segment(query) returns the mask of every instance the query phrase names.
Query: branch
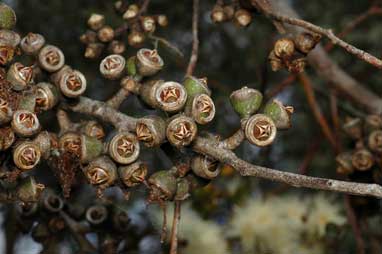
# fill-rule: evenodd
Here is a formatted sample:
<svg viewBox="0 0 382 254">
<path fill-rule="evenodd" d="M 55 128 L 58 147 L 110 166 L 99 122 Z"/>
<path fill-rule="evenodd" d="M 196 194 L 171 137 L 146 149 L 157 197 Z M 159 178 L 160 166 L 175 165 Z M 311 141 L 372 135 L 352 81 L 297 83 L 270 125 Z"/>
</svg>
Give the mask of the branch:
<svg viewBox="0 0 382 254">
<path fill-rule="evenodd" d="M 192 26 L 193 42 L 192 47 L 192 51 L 189 63 L 187 68 L 186 75 L 186 76 L 190 76 L 193 74 L 198 58 L 199 43 L 198 34 L 198 24 L 199 0 L 193 0 L 193 9 Z"/>
<path fill-rule="evenodd" d="M 123 102 L 130 94 L 130 92 L 124 88 L 120 88 L 106 103 L 108 106 L 116 109 L 120 107 L 120 106 Z"/>
<path fill-rule="evenodd" d="M 319 44 L 313 51 L 308 54 L 308 59 L 312 67 L 315 68 L 319 75 L 326 80 L 327 80 L 330 85 L 344 94 L 348 96 L 355 102 L 363 107 L 370 113 L 382 113 L 382 99 L 375 94 L 365 88 L 365 85 L 361 84 L 350 76 L 334 62 L 330 58 L 323 48 Z M 292 17 L 298 18 L 298 14 L 291 8 L 287 1 L 279 0 L 269 0 L 272 4 L 272 10 L 275 11 L 281 12 L 285 15 Z M 295 26 L 289 26 L 287 31 L 294 33 L 300 32 L 302 28 Z M 262 1 L 268 2 L 268 0 L 252 0 L 252 4 L 257 7 L 260 7 L 255 3 Z M 257 8 L 261 11 L 264 11 L 260 8 Z"/>
<path fill-rule="evenodd" d="M 84 114 L 93 116 L 105 122 L 107 122 L 113 125 L 118 129 L 135 130 L 136 121 L 137 119 L 126 115 L 120 112 L 109 106 L 104 102 L 99 101 L 95 100 L 85 97 L 80 97 L 78 102 L 74 105 L 68 104 L 63 106 L 73 111 Z"/>
<path fill-rule="evenodd" d="M 235 168 L 243 176 L 253 176 L 287 184 L 296 187 L 301 187 L 346 193 L 354 195 L 371 196 L 382 198 L 382 187 L 377 184 L 370 184 L 350 182 L 308 176 L 287 172 L 277 170 L 260 166 L 253 165 L 239 158 L 231 151 L 221 148 L 216 142 L 203 138 L 198 137 L 194 144 L 193 148 L 195 151 L 212 157 Z"/>
</svg>

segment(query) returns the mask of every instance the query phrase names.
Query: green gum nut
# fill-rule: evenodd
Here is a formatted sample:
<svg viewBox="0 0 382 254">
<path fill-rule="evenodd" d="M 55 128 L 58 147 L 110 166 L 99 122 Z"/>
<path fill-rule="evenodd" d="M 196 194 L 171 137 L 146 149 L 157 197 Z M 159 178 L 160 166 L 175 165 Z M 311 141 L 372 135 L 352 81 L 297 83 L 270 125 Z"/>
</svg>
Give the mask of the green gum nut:
<svg viewBox="0 0 382 254">
<path fill-rule="evenodd" d="M 279 101 L 275 99 L 267 103 L 264 109 L 264 114 L 270 117 L 274 122 L 278 130 L 279 129 L 287 129 L 291 127 L 291 121 L 290 119 L 293 112 L 293 107 L 289 106 L 285 106 Z"/>
<path fill-rule="evenodd" d="M 29 110 L 27 111 L 33 112 L 35 111 L 36 103 L 36 96 L 34 93 L 30 93 L 29 92 L 25 93 L 22 100 L 21 99 L 18 106 L 18 110 Z"/>
<path fill-rule="evenodd" d="M 148 180 L 149 184 L 154 188 L 155 188 L 160 191 L 161 198 L 164 200 L 172 200 L 174 197 L 176 193 L 177 189 L 177 180 L 172 172 L 168 170 L 163 170 L 157 172 L 150 176 Z"/>
<path fill-rule="evenodd" d="M 136 56 L 135 56 L 128 58 L 128 59 L 126 63 L 126 69 L 129 76 L 136 76 L 137 74 L 136 60 Z"/>
<path fill-rule="evenodd" d="M 90 137 L 86 135 L 81 135 L 81 162 L 84 163 L 88 163 L 97 157 L 102 153 L 103 149 L 103 144 L 101 141 L 94 137 Z"/>
<path fill-rule="evenodd" d="M 244 87 L 240 89 L 233 92 L 230 97 L 230 101 L 235 111 L 239 114 L 241 118 L 247 118 L 257 112 L 257 111 L 260 107 L 262 103 L 263 96 L 258 90 L 246 87 Z"/>
<path fill-rule="evenodd" d="M 211 92 L 207 85 L 207 80 L 204 78 L 198 79 L 198 78 L 191 76 L 187 76 L 189 77 L 186 77 L 183 83 L 184 86 L 186 90 L 188 97 L 188 98 L 192 99 L 195 95 L 200 94 L 206 94 L 210 96 L 211 94 Z"/>
<path fill-rule="evenodd" d="M 11 29 L 15 26 L 16 22 L 16 15 L 13 9 L 7 5 L 3 3 L 0 3 L 0 29 Z"/>
</svg>

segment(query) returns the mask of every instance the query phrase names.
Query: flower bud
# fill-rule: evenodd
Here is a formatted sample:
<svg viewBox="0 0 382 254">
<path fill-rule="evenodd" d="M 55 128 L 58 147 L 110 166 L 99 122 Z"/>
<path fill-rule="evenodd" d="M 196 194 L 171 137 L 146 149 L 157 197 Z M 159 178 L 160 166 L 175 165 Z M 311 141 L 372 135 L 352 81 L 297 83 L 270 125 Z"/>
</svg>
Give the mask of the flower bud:
<svg viewBox="0 0 382 254">
<path fill-rule="evenodd" d="M 112 27 L 108 26 L 103 26 L 98 32 L 98 39 L 102 42 L 107 43 L 105 42 L 110 42 L 114 39 L 115 35 L 114 29 Z"/>
<path fill-rule="evenodd" d="M 361 138 L 362 138 L 362 123 L 361 119 L 357 118 L 347 118 L 344 125 L 343 124 L 343 129 L 346 134 L 353 139 L 357 140 Z"/>
<path fill-rule="evenodd" d="M 213 100 L 206 94 L 201 94 L 194 96 L 189 102 L 186 107 L 185 113 L 190 116 L 199 124 L 203 125 L 208 123 L 212 121 L 215 115 L 216 109 L 215 111 L 215 106 Z"/>
<path fill-rule="evenodd" d="M 104 15 L 96 14 L 98 13 L 93 13 L 88 20 L 88 24 L 89 28 L 95 31 L 96 31 L 100 29 L 104 26 L 105 22 L 105 18 Z"/>
<path fill-rule="evenodd" d="M 11 84 L 13 89 L 17 91 L 19 91 L 23 90 L 29 85 L 33 82 L 33 69 L 34 68 L 25 66 L 20 63 L 16 63 L 12 64 L 7 73 L 7 79 Z"/>
<path fill-rule="evenodd" d="M 371 132 L 368 138 L 368 147 L 374 152 L 379 153 L 377 154 L 382 154 L 382 130 L 375 130 Z"/>
<path fill-rule="evenodd" d="M 139 161 L 138 161 L 134 163 L 126 166 L 120 167 L 118 168 L 119 176 L 122 182 L 128 187 L 133 187 L 138 185 L 142 183 L 145 179 L 147 175 L 148 170 L 147 165 Z"/>
<path fill-rule="evenodd" d="M 53 85 L 49 83 L 41 82 L 43 83 L 39 83 L 35 86 L 37 87 L 36 92 L 36 106 L 41 109 L 45 111 L 52 109 L 58 102 L 59 98 L 59 94 L 57 88 Z"/>
<path fill-rule="evenodd" d="M 128 8 L 123 15 L 123 19 L 128 20 L 129 20 L 136 17 L 137 16 L 139 11 L 139 7 L 136 4 L 132 4 L 128 6 Z"/>
<path fill-rule="evenodd" d="M 40 198 L 40 196 L 45 187 L 43 184 L 40 184 L 36 183 L 35 178 L 32 176 L 28 176 L 27 178 L 23 179 L 16 189 L 16 195 L 18 199 L 19 200 L 26 203 L 33 202 L 37 202 Z"/>
<path fill-rule="evenodd" d="M 95 59 L 101 56 L 104 46 L 102 43 L 90 43 L 87 47 L 84 54 L 84 57 L 90 59 Z"/>
<path fill-rule="evenodd" d="M 191 98 L 199 94 L 206 94 L 210 96 L 211 96 L 211 92 L 207 85 L 207 79 L 205 78 L 200 78 L 200 79 L 193 76 L 190 76 L 186 77 L 183 83 L 184 87 L 185 87 L 188 97 Z"/>
<path fill-rule="evenodd" d="M 168 23 L 168 19 L 166 15 L 157 15 L 156 18 L 156 22 L 157 22 L 159 26 L 164 27 L 166 27 L 167 26 L 169 22 Z"/>
<path fill-rule="evenodd" d="M 122 54 L 124 53 L 126 49 L 125 44 L 121 41 L 117 40 L 113 40 L 109 45 L 108 49 L 111 54 Z"/>
<path fill-rule="evenodd" d="M 85 91 L 87 86 L 87 82 L 85 76 L 79 71 L 75 70 L 72 70 L 65 72 L 62 76 L 59 82 L 59 86 L 60 90 L 64 96 L 71 98 L 76 98 L 82 95 Z"/>
<path fill-rule="evenodd" d="M 98 41 L 98 37 L 97 33 L 91 30 L 87 30 L 85 33 L 80 36 L 80 40 L 83 44 L 87 45 L 92 43 L 96 43 Z"/>
<path fill-rule="evenodd" d="M 103 149 L 103 144 L 101 141 L 94 137 L 90 137 L 85 135 L 81 135 L 81 154 L 80 159 L 81 157 L 81 163 L 85 164 L 88 163 L 97 157 L 102 153 Z"/>
<path fill-rule="evenodd" d="M 262 93 L 255 89 L 245 87 L 242 88 L 233 92 L 230 96 L 230 101 L 235 111 L 239 114 L 241 118 L 246 118 L 257 112 L 260 107 L 262 103 L 263 96 Z"/>
<path fill-rule="evenodd" d="M 1 98 L 0 99 L 0 125 L 6 124 L 12 120 L 13 112 L 9 104 L 5 99 Z"/>
<path fill-rule="evenodd" d="M 65 58 L 63 53 L 60 49 L 55 46 L 51 45 L 47 45 L 43 47 L 39 53 L 38 60 L 41 68 L 47 71 L 48 72 L 55 72 L 62 68 L 64 66 L 65 62 Z"/>
<path fill-rule="evenodd" d="M 272 71 L 276 72 L 277 71 L 281 70 L 284 66 L 280 58 L 275 55 L 274 50 L 272 50 L 269 55 L 268 58 L 269 62 L 271 66 Z"/>
<path fill-rule="evenodd" d="M 160 117 L 158 116 L 147 116 L 137 120 L 136 129 L 136 133 L 138 140 L 144 143 L 147 147 L 151 147 L 158 146 L 163 143 L 166 137 L 166 124 L 164 120 Z"/>
<path fill-rule="evenodd" d="M 278 40 L 277 40 L 274 46 L 274 52 L 276 56 L 282 59 L 291 57 L 294 54 L 295 50 L 295 46 L 293 40 L 292 40 L 288 38 L 283 38 Z"/>
<path fill-rule="evenodd" d="M 16 22 L 16 15 L 13 9 L 9 6 L 3 3 L 0 3 L 0 29 L 11 29 L 15 26 Z"/>
<path fill-rule="evenodd" d="M 66 151 L 77 155 L 80 156 L 81 154 L 81 135 L 77 133 L 73 132 L 70 132 L 66 133 L 59 138 L 59 147 L 62 151 Z"/>
<path fill-rule="evenodd" d="M 305 54 L 307 54 L 312 50 L 313 50 L 317 43 L 320 41 L 321 37 L 321 35 L 304 32 L 299 34 L 298 34 L 294 41 L 295 43 L 295 47 L 301 52 Z"/>
<path fill-rule="evenodd" d="M 1 128 L 0 129 L 0 151 L 4 151 L 11 147 L 15 140 L 15 135 L 13 131 L 10 127 L 3 127 Z"/>
<path fill-rule="evenodd" d="M 117 132 L 110 141 L 108 145 L 108 150 L 109 154 L 113 160 L 120 164 L 125 164 L 123 165 L 129 164 L 135 161 L 138 157 L 140 152 L 140 148 L 139 143 L 135 135 L 125 131 L 121 132 Z"/>
<path fill-rule="evenodd" d="M 33 33 L 29 33 L 21 40 L 21 44 L 20 44 L 22 51 L 28 55 L 36 55 L 45 44 L 45 39 L 41 34 Z"/>
<path fill-rule="evenodd" d="M 121 78 L 125 70 L 126 62 L 125 58 L 123 56 L 114 54 L 116 55 L 110 55 L 103 59 L 100 65 L 100 71 L 101 73 L 105 78 L 113 80 Z"/>
<path fill-rule="evenodd" d="M 249 142 L 258 146 L 266 146 L 271 144 L 274 140 L 276 136 L 277 130 L 273 120 L 269 117 L 263 114 L 255 114 L 248 119 L 245 124 L 244 129 L 245 135 Z"/>
<path fill-rule="evenodd" d="M 17 110 L 13 115 L 12 121 L 11 123 L 13 131 L 19 136 L 22 137 L 29 137 L 33 136 L 39 132 L 41 127 L 40 123 L 35 113 L 25 110 Z"/>
<path fill-rule="evenodd" d="M 105 136 L 105 131 L 101 124 L 95 121 L 87 121 L 82 127 L 82 132 L 86 135 L 90 137 L 93 137 L 99 140 L 102 140 Z"/>
<path fill-rule="evenodd" d="M 41 206 L 48 211 L 54 213 L 56 213 L 62 210 L 64 206 L 64 202 L 62 198 L 53 192 L 52 190 L 47 189 L 42 193 L 41 202 Z"/>
<path fill-rule="evenodd" d="M 216 177 L 220 174 L 221 170 L 221 169 L 218 165 L 217 161 L 207 156 L 201 155 L 197 155 L 192 158 L 191 163 L 191 168 L 194 173 L 195 174 L 200 177 L 207 179 L 212 179 Z"/>
<path fill-rule="evenodd" d="M 41 151 L 39 145 L 34 142 L 28 141 L 24 141 L 16 145 L 15 149 L 13 151 L 13 160 L 16 166 L 20 169 L 24 171 L 30 170 L 37 166 L 37 165 L 40 161 L 41 157 Z"/>
<path fill-rule="evenodd" d="M 169 142 L 173 145 L 177 147 L 180 147 L 189 145 L 195 139 L 197 132 L 197 126 L 193 119 L 189 117 L 182 115 L 177 115 L 179 116 L 174 116 L 170 121 L 167 127 L 166 131 L 166 135 Z"/>
<path fill-rule="evenodd" d="M 234 15 L 235 19 L 235 23 L 239 25 L 240 26 L 245 27 L 249 25 L 252 21 L 252 17 L 250 12 L 244 9 L 240 9 L 236 11 Z"/>
<path fill-rule="evenodd" d="M 94 225 L 98 225 L 106 221 L 106 220 L 108 216 L 108 212 L 105 206 L 101 205 L 93 205 L 87 209 L 86 214 L 85 216 L 87 221 Z"/>
<path fill-rule="evenodd" d="M 177 185 L 177 181 L 174 175 L 171 171 L 167 170 L 163 170 L 157 172 L 150 176 L 151 177 L 147 180 L 151 188 L 150 196 L 150 200 L 154 200 L 168 201 L 173 199 L 176 193 Z"/>
<path fill-rule="evenodd" d="M 277 129 L 287 129 L 291 127 L 291 121 L 290 119 L 292 114 L 294 110 L 293 107 L 289 106 L 284 106 L 280 101 L 275 99 L 267 103 L 264 109 L 264 114 L 270 117 L 276 125 Z"/>
<path fill-rule="evenodd" d="M 101 156 L 91 161 L 89 165 L 83 169 L 83 172 L 90 183 L 91 184 L 98 187 L 104 189 L 112 185 L 113 185 L 117 178 L 117 168 L 115 164 L 109 157 L 105 156 Z"/>
<path fill-rule="evenodd" d="M 128 36 L 128 44 L 133 47 L 138 47 L 142 45 L 145 39 L 144 33 L 137 31 L 134 30 L 130 32 Z"/>
<path fill-rule="evenodd" d="M 356 151 L 355 151 L 352 156 L 352 164 L 355 169 L 361 171 L 365 171 L 370 169 L 374 164 L 374 159 L 372 153 L 365 149 L 360 149 Z"/>
<path fill-rule="evenodd" d="M 144 16 L 146 17 L 142 17 L 140 21 L 141 26 L 144 32 L 148 33 L 152 33 L 154 32 L 156 28 L 155 19 L 153 17 L 149 16 Z"/>
<path fill-rule="evenodd" d="M 16 48 L 19 44 L 21 39 L 19 34 L 13 31 L 9 30 L 1 29 L 0 32 L 0 46 L 7 46 L 12 48 Z"/>
<path fill-rule="evenodd" d="M 160 71 L 163 67 L 164 63 L 162 59 L 156 50 L 152 50 L 144 48 L 138 51 L 136 57 L 136 62 L 137 68 L 139 75 L 144 76 L 151 76 L 155 74 Z"/>
<path fill-rule="evenodd" d="M 350 152 L 342 152 L 344 153 L 340 153 L 336 158 L 337 165 L 337 173 L 344 174 L 350 174 L 354 172 L 354 168 L 352 164 L 352 153 Z"/>
<path fill-rule="evenodd" d="M 220 23 L 226 20 L 226 17 L 222 6 L 218 4 L 216 4 L 213 8 L 210 15 L 212 22 L 216 23 Z"/>
<path fill-rule="evenodd" d="M 298 58 L 291 61 L 292 62 L 287 63 L 287 68 L 289 72 L 296 74 L 300 73 L 304 71 L 307 64 L 306 58 Z"/>
</svg>

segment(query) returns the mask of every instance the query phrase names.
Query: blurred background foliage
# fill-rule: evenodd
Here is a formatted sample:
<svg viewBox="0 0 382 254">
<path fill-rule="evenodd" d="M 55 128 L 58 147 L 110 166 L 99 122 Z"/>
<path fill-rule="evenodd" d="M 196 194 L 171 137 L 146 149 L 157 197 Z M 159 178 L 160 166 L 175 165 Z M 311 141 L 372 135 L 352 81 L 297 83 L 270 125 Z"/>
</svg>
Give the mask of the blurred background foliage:
<svg viewBox="0 0 382 254">
<path fill-rule="evenodd" d="M 214 4 L 213 0 L 201 1 L 200 30 L 200 55 L 195 75 L 201 77 L 207 77 L 217 109 L 217 114 L 213 123 L 203 128 L 225 137 L 233 133 L 239 126 L 239 117 L 236 116 L 229 103 L 229 93 L 245 85 L 267 92 L 289 75 L 286 71 L 272 72 L 267 61 L 267 57 L 278 35 L 271 23 L 265 18 L 255 14 L 252 24 L 247 28 L 239 28 L 230 22 L 218 25 L 212 23 L 209 14 Z M 105 15 L 108 24 L 116 27 L 123 21 L 113 10 L 113 1 L 97 0 L 8 0 L 4 2 L 15 8 L 18 18 L 17 30 L 23 35 L 29 32 L 35 32 L 43 34 L 49 43 L 59 46 L 65 54 L 67 63 L 84 73 L 88 80 L 89 87 L 85 95 L 104 101 L 120 88 L 117 83 L 104 80 L 98 72 L 99 60 L 92 61 L 83 57 L 84 47 L 79 41 L 79 36 L 85 32 L 87 19 L 91 13 L 96 12 Z M 272 146 L 260 149 L 245 142 L 238 149 L 237 154 L 244 159 L 259 165 L 296 172 L 301 165 L 307 152 L 313 143 L 318 143 L 318 150 L 310 164 L 308 175 L 336 178 L 335 154 L 325 139 L 308 105 L 301 85 L 296 81 L 276 96 L 295 107 L 291 129 L 280 134 Z M 205 188 L 194 194 L 191 204 L 201 217 L 210 219 L 221 225 L 225 225 L 232 215 L 234 207 L 249 199 L 264 197 L 270 195 L 283 195 L 285 191 L 294 196 L 307 195 L 312 191 L 284 188 L 280 184 L 260 181 L 254 178 L 241 178 L 227 167 L 221 177 Z M 191 29 L 192 1 L 152 0 L 148 11 L 152 14 L 166 14 L 169 19 L 169 27 L 160 29 L 155 33 L 178 47 L 185 56 L 184 60 L 177 58 L 167 49 L 159 46 L 159 52 L 165 60 L 166 67 L 158 76 L 167 80 L 182 81 L 191 48 L 192 38 Z M 349 0 L 345 1 L 319 0 L 321 1 L 285 0 L 290 2 L 301 16 L 311 22 L 338 32 L 361 13 L 368 9 L 372 1 Z M 350 74 L 378 94 L 382 94 L 380 73 L 373 67 L 344 52 L 342 48 L 335 48 L 330 54 L 334 60 Z M 380 40 L 382 33 L 380 27 L 381 15 L 370 18 L 345 37 L 347 41 L 377 56 L 381 56 L 382 50 Z M 317 77 L 312 69 L 308 68 L 307 73 L 312 78 L 318 100 L 325 114 L 329 117 L 329 88 L 325 81 Z M 142 105 L 136 98 L 131 97 L 123 104 L 122 111 L 135 116 L 147 114 L 151 110 L 141 110 Z M 146 159 L 152 166 L 168 168 L 170 164 L 169 160 L 162 157 L 159 151 L 153 155 L 146 151 Z M 354 237 L 347 225 L 346 242 L 337 243 L 342 251 L 337 253 L 355 253 Z M 51 120 L 52 115 L 46 115 L 42 125 L 49 129 L 54 129 L 58 126 Z M 360 108 L 341 98 L 340 103 L 362 112 Z M 145 209 L 141 199 L 128 205 Z M 333 202 L 343 207 L 343 200 L 338 195 Z M 130 56 L 136 52 L 135 48 L 129 47 L 125 55 Z M 380 212 L 379 204 L 374 202 L 374 212 Z M 344 111 L 340 111 L 341 118 L 349 114 Z M 153 47 L 152 43 L 146 41 L 146 47 Z M 143 253 L 158 253 L 154 251 L 147 250 Z"/>
</svg>

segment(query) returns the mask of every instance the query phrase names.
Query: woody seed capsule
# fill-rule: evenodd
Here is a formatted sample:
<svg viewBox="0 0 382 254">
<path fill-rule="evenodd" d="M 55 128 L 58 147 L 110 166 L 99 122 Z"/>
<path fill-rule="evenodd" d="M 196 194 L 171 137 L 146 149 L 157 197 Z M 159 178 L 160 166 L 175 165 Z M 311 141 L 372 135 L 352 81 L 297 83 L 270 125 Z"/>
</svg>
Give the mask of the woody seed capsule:
<svg viewBox="0 0 382 254">
<path fill-rule="evenodd" d="M 17 91 L 19 91 L 23 90 L 29 85 L 33 82 L 33 68 L 31 67 L 25 66 L 20 63 L 17 62 L 12 65 L 9 69 L 7 73 L 7 79 L 11 84 L 13 89 Z"/>
<path fill-rule="evenodd" d="M 153 33 L 155 30 L 156 29 L 155 20 L 154 18 L 150 16 L 146 16 L 141 19 L 141 26 L 144 32 L 149 33 Z"/>
<path fill-rule="evenodd" d="M 271 144 L 274 140 L 276 136 L 277 130 L 273 120 L 269 117 L 263 114 L 255 114 L 246 121 L 244 128 L 245 135 L 249 142 L 258 146 L 266 146 Z"/>
<path fill-rule="evenodd" d="M 11 123 L 13 131 L 19 136 L 24 137 L 29 137 L 33 136 L 39 132 L 41 127 L 38 119 L 35 113 L 31 112 L 27 110 L 18 110 L 13 114 L 13 118 Z"/>
<path fill-rule="evenodd" d="M 164 27 L 166 27 L 168 24 L 168 19 L 166 15 L 158 15 L 156 18 L 156 22 L 157 22 L 159 26 Z"/>
<path fill-rule="evenodd" d="M 374 152 L 379 153 L 377 154 L 382 154 L 382 130 L 376 130 L 372 132 L 371 132 L 368 138 L 368 145 L 370 149 Z"/>
<path fill-rule="evenodd" d="M 129 164 L 135 161 L 138 157 L 140 152 L 140 148 L 139 143 L 136 136 L 128 132 L 117 132 L 110 141 L 108 145 L 108 150 L 109 154 L 114 161 L 120 164 L 125 164 L 123 165 Z"/>
<path fill-rule="evenodd" d="M 209 157 L 202 155 L 196 155 L 191 161 L 191 168 L 194 173 L 195 174 L 200 177 L 207 179 L 212 179 L 216 177 L 220 174 L 221 170 L 221 169 L 218 165 L 217 161 Z"/>
<path fill-rule="evenodd" d="M 289 106 L 284 106 L 280 101 L 275 99 L 267 103 L 264 109 L 264 114 L 268 116 L 273 120 L 275 124 L 278 129 L 286 129 L 290 128 L 291 124 L 291 120 L 290 119 L 292 114 L 294 110 L 293 107 Z"/>
<path fill-rule="evenodd" d="M 4 151 L 11 147 L 11 146 L 14 142 L 16 138 L 15 139 L 15 135 L 13 131 L 10 127 L 4 127 L 0 128 L 0 151 Z"/>
<path fill-rule="evenodd" d="M 148 169 L 147 170 L 147 165 L 139 161 L 129 165 L 118 168 L 119 176 L 124 184 L 128 187 L 133 187 L 138 185 L 142 183 L 145 179 L 146 178 Z"/>
<path fill-rule="evenodd" d="M 147 147 L 151 147 L 158 146 L 163 143 L 166 137 L 166 124 L 164 120 L 160 117 L 158 116 L 147 116 L 142 118 L 138 119 L 136 126 L 136 133 L 138 140 L 144 143 Z"/>
<path fill-rule="evenodd" d="M 212 121 L 215 115 L 215 107 L 214 103 L 210 97 L 206 94 L 200 94 L 195 96 L 194 96 L 192 100 L 190 100 L 190 102 L 186 107 L 185 113 L 188 115 L 192 116 L 193 119 L 199 124 L 203 125 L 208 123 Z"/>
<path fill-rule="evenodd" d="M 41 34 L 33 33 L 28 33 L 21 41 L 20 45 L 23 52 L 29 55 L 36 55 L 39 51 L 44 45 L 45 43 L 45 39 Z"/>
<path fill-rule="evenodd" d="M 295 46 L 293 40 L 292 40 L 288 38 L 284 38 L 277 40 L 274 46 L 274 52 L 277 57 L 282 58 L 286 58 L 290 57 L 294 54 L 295 50 Z"/>
<path fill-rule="evenodd" d="M 113 28 L 109 26 L 103 26 L 98 32 L 98 38 L 100 41 L 105 43 L 108 42 L 112 41 L 114 39 L 115 33 Z"/>
<path fill-rule="evenodd" d="M 47 110 L 52 109 L 58 102 L 59 98 L 59 94 L 57 88 L 53 85 L 49 83 L 40 83 L 36 85 L 37 89 L 36 90 L 36 106 L 41 109 L 46 111 Z"/>
<path fill-rule="evenodd" d="M 85 92 L 87 84 L 86 79 L 82 73 L 76 70 L 71 70 L 64 73 L 61 78 L 59 84 L 60 91 L 61 91 L 64 96 L 71 98 L 75 98 L 80 96 Z"/>
<path fill-rule="evenodd" d="M 62 68 L 64 66 L 65 62 L 65 58 L 63 52 L 58 48 L 54 46 L 50 45 L 47 45 L 43 47 L 39 53 L 38 60 L 41 68 L 49 72 L 55 72 Z"/>
<path fill-rule="evenodd" d="M 136 57 L 136 64 L 139 75 L 144 76 L 151 76 L 155 74 L 160 71 L 163 67 L 164 63 L 162 59 L 156 50 L 152 50 L 144 48 L 138 51 Z"/>
<path fill-rule="evenodd" d="M 133 30 L 133 31 L 130 32 L 128 36 L 128 44 L 133 47 L 139 47 L 144 42 L 145 38 L 144 34 L 141 32 Z"/>
<path fill-rule="evenodd" d="M 84 134 L 90 137 L 93 137 L 99 139 L 97 140 L 102 140 L 105 136 L 105 131 L 101 124 L 95 121 L 87 121 L 81 129 Z"/>
<path fill-rule="evenodd" d="M 6 124 L 6 123 L 10 122 L 12 118 L 13 112 L 9 104 L 5 99 L 1 98 L 0 99 L 0 125 Z"/>
<path fill-rule="evenodd" d="M 123 15 L 123 19 L 128 20 L 136 17 L 139 11 L 139 7 L 135 4 L 130 4 L 132 5 L 129 5 L 127 10 L 126 11 Z"/>
<path fill-rule="evenodd" d="M 84 54 L 84 57 L 90 59 L 95 59 L 99 57 L 102 53 L 104 46 L 104 44 L 100 43 L 90 43 L 87 47 Z"/>
<path fill-rule="evenodd" d="M 255 89 L 245 87 L 242 88 L 233 92 L 230 96 L 230 101 L 235 111 L 239 114 L 241 118 L 247 118 L 258 111 L 262 103 L 263 97 L 262 93 Z"/>
<path fill-rule="evenodd" d="M 356 151 L 355 151 L 352 156 L 352 164 L 356 170 L 363 171 L 369 170 L 374 164 L 374 160 L 373 156 L 368 150 L 364 149 L 360 149 Z"/>
<path fill-rule="evenodd" d="M 124 57 L 120 55 L 114 54 L 116 55 L 110 55 L 103 59 L 100 65 L 100 71 L 101 73 L 105 78 L 113 80 L 118 79 L 122 76 L 125 70 L 125 68 L 126 62 Z"/>
<path fill-rule="evenodd" d="M 67 133 L 66 133 L 59 138 L 59 148 L 63 151 L 69 152 L 77 155 L 78 156 L 82 155 L 81 154 L 81 135 L 77 133 L 73 132 L 69 132 Z"/>
<path fill-rule="evenodd" d="M 39 162 L 41 157 L 41 153 L 40 148 L 35 142 L 28 141 L 24 141 L 24 142 L 19 143 L 15 148 L 13 152 L 13 160 L 16 166 L 20 169 L 24 171 L 33 169 Z"/>
<path fill-rule="evenodd" d="M 189 145 L 195 139 L 197 132 L 197 126 L 193 119 L 189 117 L 181 115 L 177 116 L 174 116 L 170 121 L 167 127 L 166 132 L 166 136 L 169 142 L 173 145 L 177 147 L 180 147 Z"/>
<path fill-rule="evenodd" d="M 251 22 L 252 21 L 252 17 L 250 12 L 244 9 L 240 9 L 236 11 L 234 15 L 235 17 L 235 22 L 240 26 L 244 27 L 248 26 Z"/>
<path fill-rule="evenodd" d="M 211 16 L 210 14 L 211 20 L 215 23 L 220 23 L 224 21 L 225 21 L 226 17 L 222 6 L 217 4 L 217 5 L 214 6 L 211 12 Z"/>
<path fill-rule="evenodd" d="M 92 30 L 96 31 L 103 27 L 105 23 L 105 19 L 104 15 L 96 14 L 98 13 L 93 13 L 88 20 L 88 25 Z"/>
<path fill-rule="evenodd" d="M 121 41 L 115 40 L 110 43 L 108 48 L 109 52 L 111 52 L 113 54 L 122 54 L 124 53 L 126 49 L 125 44 Z"/>
<path fill-rule="evenodd" d="M 83 172 L 90 183 L 91 184 L 99 187 L 103 189 L 104 189 L 110 186 L 114 183 L 117 178 L 117 168 L 115 164 L 109 157 L 105 156 L 101 156 L 96 159 L 92 161 L 91 161 L 89 165 L 83 169 Z"/>
</svg>

